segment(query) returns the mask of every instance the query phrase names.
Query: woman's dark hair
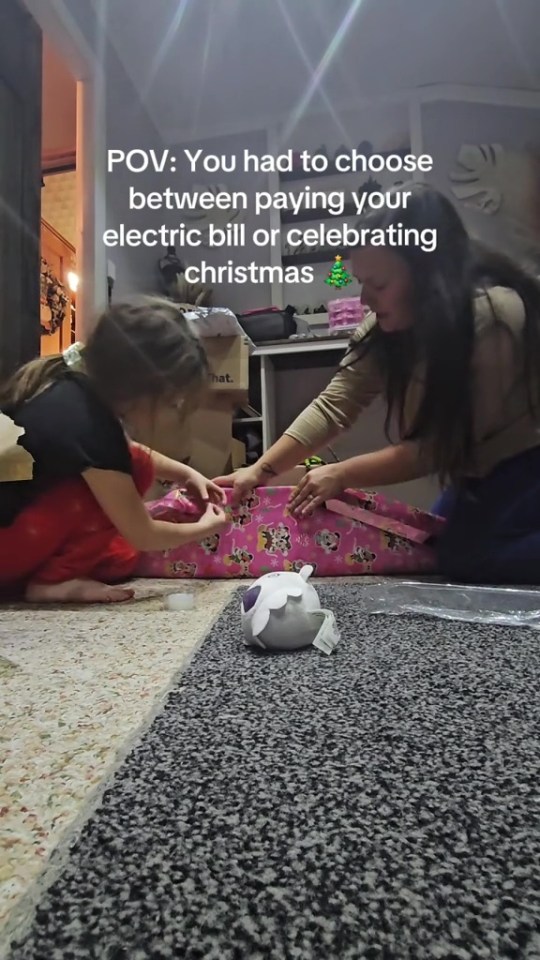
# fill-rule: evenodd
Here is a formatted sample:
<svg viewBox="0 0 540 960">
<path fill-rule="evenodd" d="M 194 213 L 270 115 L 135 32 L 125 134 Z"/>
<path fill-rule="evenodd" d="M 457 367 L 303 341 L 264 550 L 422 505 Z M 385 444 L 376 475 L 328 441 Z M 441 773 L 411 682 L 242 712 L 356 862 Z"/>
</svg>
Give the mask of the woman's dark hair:
<svg viewBox="0 0 540 960">
<path fill-rule="evenodd" d="M 398 209 L 385 208 L 368 213 L 359 226 L 372 230 L 398 226 L 417 231 L 420 242 L 389 248 L 406 262 L 412 275 L 414 324 L 410 331 L 384 333 L 377 325 L 357 348 L 360 355 L 372 350 L 385 377 L 387 407 L 386 432 L 389 437 L 391 420 L 396 416 L 403 432 L 405 396 L 415 364 L 420 360 L 425 364 L 425 392 L 414 422 L 405 439 L 428 442 L 433 450 L 434 467 L 442 483 L 459 478 L 471 460 L 473 444 L 473 421 L 471 364 L 475 335 L 475 295 L 498 285 L 514 290 L 523 301 L 525 312 L 524 345 L 530 412 L 537 413 L 539 400 L 538 389 L 540 374 L 540 282 L 524 268 L 503 254 L 491 250 L 472 240 L 451 201 L 435 189 L 421 184 L 407 184 L 391 192 L 410 191 L 411 195 Z M 437 243 L 431 253 L 422 249 L 422 231 L 436 231 Z M 433 245 L 426 240 L 427 249 Z"/>
<path fill-rule="evenodd" d="M 100 316 L 83 349 L 83 372 L 89 377 L 98 393 L 109 406 L 116 408 L 142 397 L 154 399 L 183 399 L 189 406 L 204 387 L 208 376 L 208 364 L 204 350 L 178 306 L 165 298 L 150 296 L 140 296 L 112 305 Z M 0 391 L 0 403 L 6 408 L 13 407 L 31 398 L 55 381 L 67 375 L 70 370 L 60 355 L 31 361 L 19 370 Z"/>
</svg>

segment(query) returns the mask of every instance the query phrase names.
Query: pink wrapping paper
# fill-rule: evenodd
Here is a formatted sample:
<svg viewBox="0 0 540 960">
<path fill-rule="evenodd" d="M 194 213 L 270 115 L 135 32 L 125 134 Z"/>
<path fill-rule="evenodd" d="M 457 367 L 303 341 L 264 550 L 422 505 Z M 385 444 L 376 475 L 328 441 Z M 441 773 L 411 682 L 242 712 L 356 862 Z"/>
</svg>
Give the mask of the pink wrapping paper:
<svg viewBox="0 0 540 960">
<path fill-rule="evenodd" d="M 313 564 L 316 577 L 432 572 L 436 566 L 434 548 L 424 541 L 440 532 L 444 523 L 442 519 L 401 503 L 384 498 L 379 494 L 348 492 L 347 497 L 355 502 L 354 507 L 337 500 L 338 508 L 354 515 L 343 516 L 326 507 L 318 509 L 313 516 L 300 521 L 291 517 L 288 510 L 291 487 L 264 487 L 256 490 L 237 507 L 227 506 L 232 525 L 226 530 L 203 541 L 166 552 L 143 554 L 137 573 L 141 577 L 218 579 L 231 578 L 256 578 L 268 572 L 298 570 L 307 563 Z M 192 522 L 200 515 L 198 507 L 178 491 L 173 491 L 147 507 L 154 518 L 175 522 Z"/>
</svg>

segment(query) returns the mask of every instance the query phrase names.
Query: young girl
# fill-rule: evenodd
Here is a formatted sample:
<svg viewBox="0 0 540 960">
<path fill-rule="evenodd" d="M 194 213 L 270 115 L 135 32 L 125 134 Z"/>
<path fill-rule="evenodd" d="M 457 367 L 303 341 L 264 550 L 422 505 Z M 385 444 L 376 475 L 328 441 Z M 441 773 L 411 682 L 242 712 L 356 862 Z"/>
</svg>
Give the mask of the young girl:
<svg viewBox="0 0 540 960">
<path fill-rule="evenodd" d="M 34 602 L 111 602 L 131 599 L 133 590 L 113 585 L 131 578 L 141 551 L 171 549 L 213 534 L 226 526 L 222 491 L 195 470 L 128 441 L 124 427 L 137 431 L 137 424 L 149 424 L 164 406 L 177 407 L 180 416 L 194 406 L 208 373 L 205 352 L 178 308 L 169 300 L 143 297 L 109 307 L 99 320 L 85 347 L 70 347 L 63 357 L 38 359 L 24 366 L 0 391 L 0 409 L 25 431 L 19 442 L 34 460 L 31 479 L 0 483 L 0 586 L 5 593 L 23 590 L 27 599 Z M 198 523 L 179 525 L 150 519 L 142 498 L 156 477 L 182 485 L 205 504 L 205 512 Z"/>
<path fill-rule="evenodd" d="M 429 186 L 407 185 L 411 195 L 406 208 L 373 212 L 362 226 L 384 229 L 401 224 L 408 229 L 437 231 L 438 247 L 430 253 L 417 246 L 364 246 L 352 252 L 352 267 L 362 286 L 362 298 L 373 312 L 357 331 L 334 379 L 255 466 L 216 481 L 235 488 L 237 496 L 302 461 L 306 456 L 325 447 L 338 432 L 349 427 L 377 395 L 386 397 L 388 438 L 391 424 L 397 428 L 397 440 L 381 450 L 309 472 L 292 498 L 292 510 L 302 516 L 348 487 L 371 488 L 413 480 L 431 474 L 438 475 L 446 490 L 433 509 L 448 520 L 438 546 L 440 572 L 453 579 L 479 583 L 540 583 L 540 283 L 517 263 L 473 244 L 451 202 Z"/>
</svg>

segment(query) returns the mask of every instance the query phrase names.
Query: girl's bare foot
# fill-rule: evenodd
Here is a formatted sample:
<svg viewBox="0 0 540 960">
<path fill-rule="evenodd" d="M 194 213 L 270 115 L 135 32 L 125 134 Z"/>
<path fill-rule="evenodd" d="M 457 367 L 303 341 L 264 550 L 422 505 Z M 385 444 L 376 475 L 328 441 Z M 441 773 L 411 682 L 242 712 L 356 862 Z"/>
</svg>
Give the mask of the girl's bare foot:
<svg viewBox="0 0 540 960">
<path fill-rule="evenodd" d="M 32 583 L 27 586 L 25 598 L 30 603 L 82 603 L 91 604 L 124 602 L 134 598 L 134 590 L 118 586 L 112 586 L 91 580 L 73 580 L 55 584 L 48 584 Z"/>
</svg>

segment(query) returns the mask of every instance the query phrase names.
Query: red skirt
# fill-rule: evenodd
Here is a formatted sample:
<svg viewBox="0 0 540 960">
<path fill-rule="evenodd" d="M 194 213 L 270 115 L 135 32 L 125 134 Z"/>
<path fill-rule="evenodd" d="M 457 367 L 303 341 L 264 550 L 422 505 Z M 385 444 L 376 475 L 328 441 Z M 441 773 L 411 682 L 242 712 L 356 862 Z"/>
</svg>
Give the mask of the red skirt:
<svg viewBox="0 0 540 960">
<path fill-rule="evenodd" d="M 30 582 L 54 584 L 76 579 L 93 579 L 107 583 L 119 582 L 131 578 L 141 555 L 118 532 L 101 508 L 82 476 L 60 482 L 39 496 L 18 515 L 14 523 L 6 528 L 0 528 L 0 587 L 4 595 L 18 593 Z M 139 447 L 132 447 L 133 479 L 141 497 L 148 490 L 155 478 L 150 456 Z"/>
</svg>

